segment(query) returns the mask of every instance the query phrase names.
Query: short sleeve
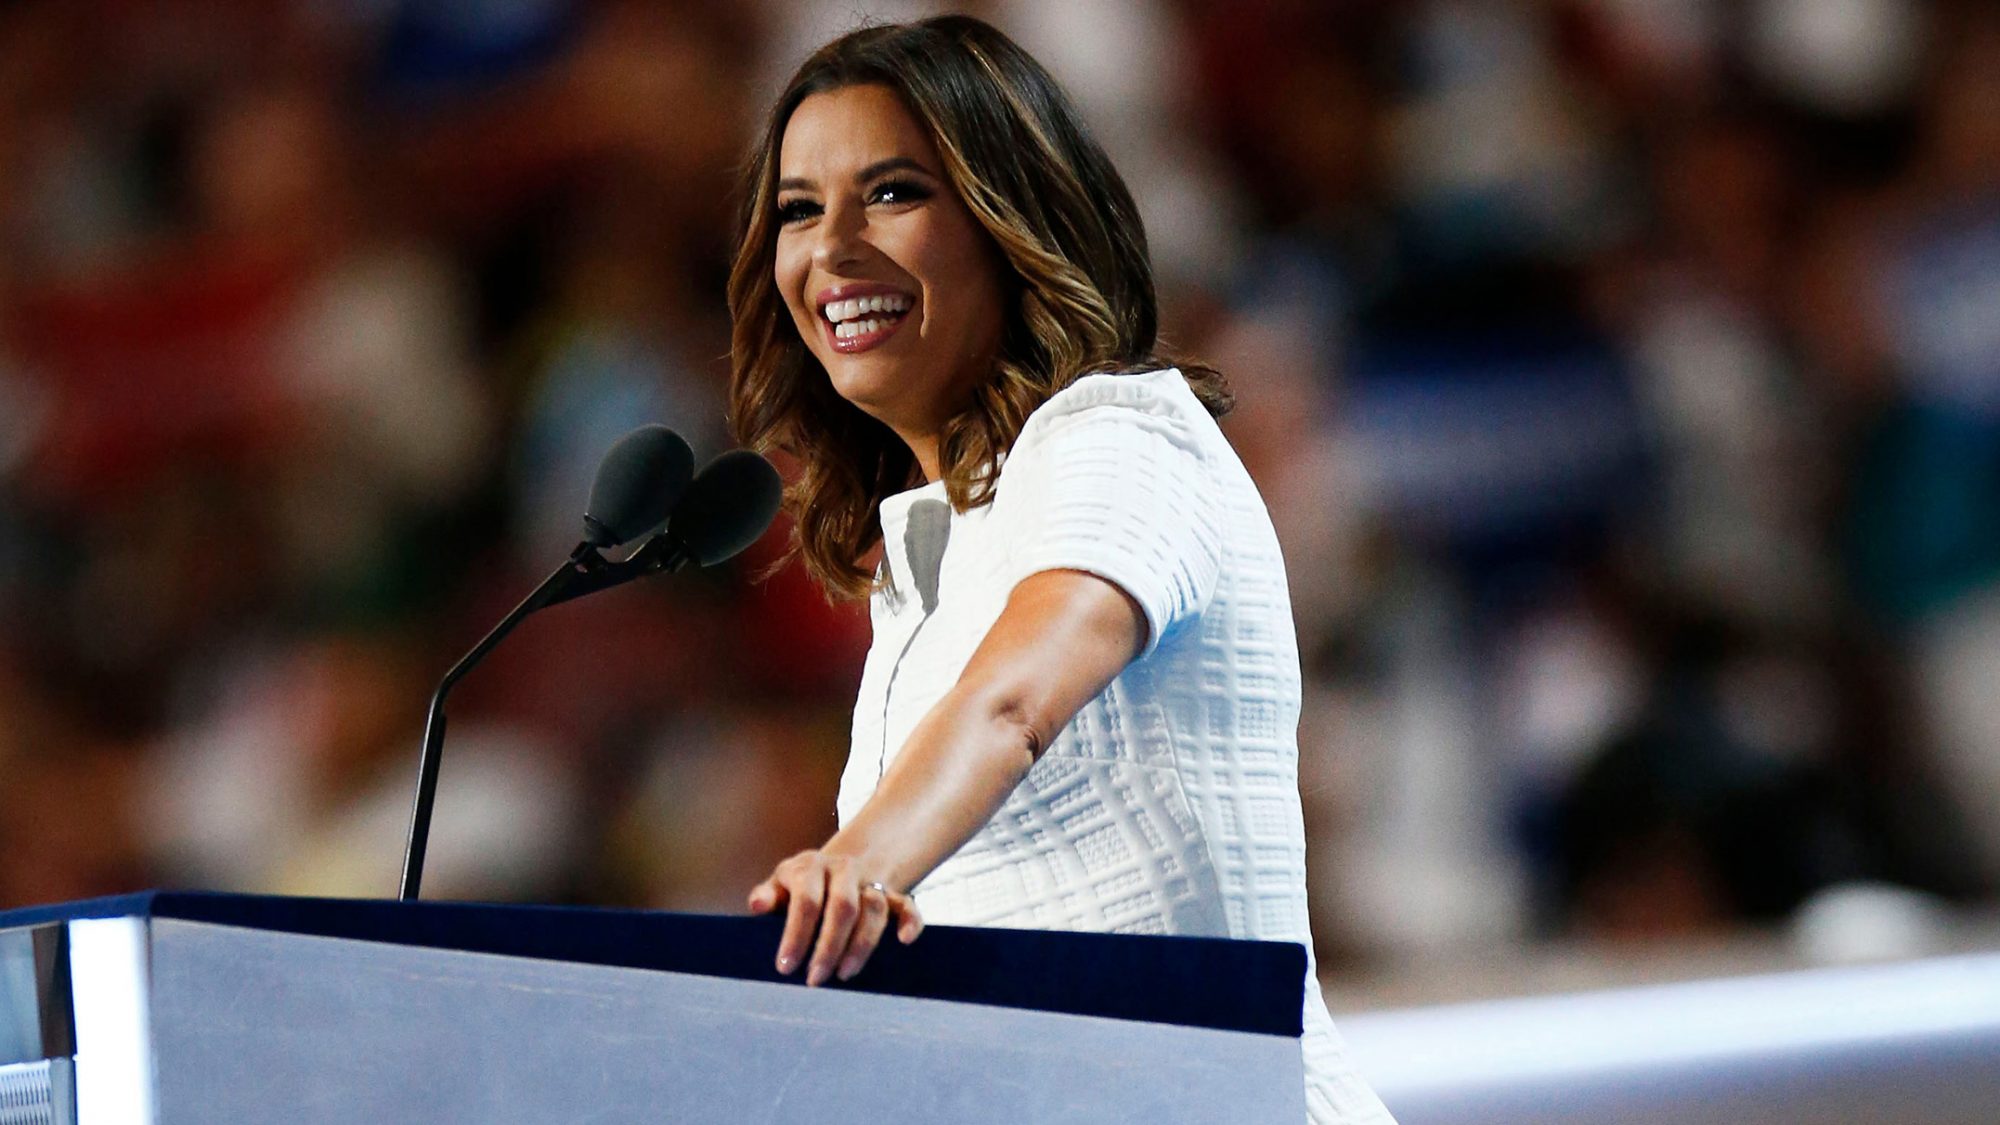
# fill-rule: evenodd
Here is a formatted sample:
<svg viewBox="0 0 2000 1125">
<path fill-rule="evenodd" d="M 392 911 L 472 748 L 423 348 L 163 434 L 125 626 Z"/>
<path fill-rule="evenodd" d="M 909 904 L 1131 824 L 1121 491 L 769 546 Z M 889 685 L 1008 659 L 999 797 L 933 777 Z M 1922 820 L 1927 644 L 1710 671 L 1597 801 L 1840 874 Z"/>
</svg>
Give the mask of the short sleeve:
<svg viewBox="0 0 2000 1125">
<path fill-rule="evenodd" d="M 1207 414 L 1175 371 L 1150 375 L 1093 375 L 1065 389 L 1033 414 L 1003 468 L 999 488 L 1009 512 L 1010 586 L 1033 574 L 1052 569 L 1079 569 L 1115 583 L 1138 603 L 1147 618 L 1148 634 L 1141 656 L 1149 654 L 1174 627 L 1201 614 L 1213 596 L 1221 565 L 1222 480 L 1203 439 L 1221 440 Z"/>
</svg>

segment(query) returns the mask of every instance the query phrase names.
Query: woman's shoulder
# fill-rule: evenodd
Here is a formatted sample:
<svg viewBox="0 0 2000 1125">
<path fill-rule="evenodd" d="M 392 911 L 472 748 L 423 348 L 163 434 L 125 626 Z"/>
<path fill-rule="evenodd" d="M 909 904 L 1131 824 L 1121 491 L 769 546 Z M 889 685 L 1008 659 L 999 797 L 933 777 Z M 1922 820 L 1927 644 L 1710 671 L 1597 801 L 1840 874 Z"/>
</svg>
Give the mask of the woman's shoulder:
<svg viewBox="0 0 2000 1125">
<path fill-rule="evenodd" d="M 1193 447 L 1215 425 L 1179 370 L 1169 367 L 1144 371 L 1089 374 L 1078 379 L 1049 398 L 1029 415 L 1010 457 L 1019 457 L 1056 434 L 1079 427 L 1136 427 L 1164 432 Z"/>
</svg>

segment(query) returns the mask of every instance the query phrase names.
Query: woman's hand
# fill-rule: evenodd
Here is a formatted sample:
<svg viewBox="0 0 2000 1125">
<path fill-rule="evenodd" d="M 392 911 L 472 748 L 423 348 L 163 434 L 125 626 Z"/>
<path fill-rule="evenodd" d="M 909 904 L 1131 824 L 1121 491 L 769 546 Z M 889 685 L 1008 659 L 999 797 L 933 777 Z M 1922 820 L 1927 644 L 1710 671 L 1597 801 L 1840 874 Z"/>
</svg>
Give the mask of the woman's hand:
<svg viewBox="0 0 2000 1125">
<path fill-rule="evenodd" d="M 915 886 L 989 821 L 1060 730 L 1144 648 L 1148 626 L 1143 610 L 1121 587 L 1088 572 L 1050 569 L 1021 580 L 956 682 L 919 721 L 858 815 L 818 849 L 801 852 L 779 863 L 770 877 L 752 889 L 747 906 L 758 915 L 790 903 L 777 958 L 777 971 L 788 975 L 800 964 L 818 932 L 806 983 L 817 986 L 834 974 L 850 979 L 872 953 L 893 916 L 901 942 L 913 942 L 924 924 L 909 896 L 888 887 Z"/>
<path fill-rule="evenodd" d="M 778 864 L 771 875 L 749 893 L 748 908 L 754 914 L 765 914 L 789 902 L 787 920 L 777 953 L 776 968 L 780 974 L 791 974 L 801 961 L 816 929 L 818 933 L 806 979 L 808 986 L 818 986 L 836 973 L 841 980 L 852 979 L 876 949 L 891 919 L 895 918 L 897 939 L 907 945 L 919 935 L 924 924 L 912 898 L 866 876 L 854 858 L 813 848 L 797 853 Z"/>
</svg>

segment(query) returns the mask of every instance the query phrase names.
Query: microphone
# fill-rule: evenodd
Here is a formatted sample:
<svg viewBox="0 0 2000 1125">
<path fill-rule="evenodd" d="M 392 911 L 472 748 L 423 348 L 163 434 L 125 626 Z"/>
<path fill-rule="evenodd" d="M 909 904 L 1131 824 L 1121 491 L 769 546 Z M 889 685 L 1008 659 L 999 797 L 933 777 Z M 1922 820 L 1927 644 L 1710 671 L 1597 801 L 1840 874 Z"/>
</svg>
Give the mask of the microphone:
<svg viewBox="0 0 2000 1125">
<path fill-rule="evenodd" d="M 706 567 L 726 561 L 749 547 L 770 527 L 782 501 L 782 483 L 778 473 L 762 456 L 743 448 L 722 454 L 698 473 L 673 510 L 666 527 L 621 562 L 607 563 L 577 578 L 550 598 L 551 605 L 609 588 L 653 573 L 679 571 L 691 562 Z"/>
<path fill-rule="evenodd" d="M 693 455 L 687 443 L 665 425 L 651 424 L 633 431 L 616 442 L 600 463 L 583 520 L 585 532 L 584 542 L 597 549 L 616 547 L 650 533 L 665 523 L 690 482 L 693 470 Z"/>
<path fill-rule="evenodd" d="M 761 455 L 740 448 L 723 454 L 704 468 L 672 513 L 665 535 L 680 552 L 705 567 L 725 561 L 746 549 L 764 534 L 774 519 L 782 499 L 782 483 L 776 470 Z"/>
<path fill-rule="evenodd" d="M 446 673 L 431 699 L 420 757 L 418 780 L 399 894 L 403 902 L 418 898 L 437 786 L 446 721 L 444 705 L 449 690 L 530 614 L 549 605 L 614 584 L 593 580 L 613 566 L 599 552 L 644 535 L 666 522 L 689 489 L 693 457 L 685 441 L 663 425 L 648 425 L 629 433 L 615 443 L 600 463 L 583 523 L 585 536 L 565 561 Z"/>
</svg>

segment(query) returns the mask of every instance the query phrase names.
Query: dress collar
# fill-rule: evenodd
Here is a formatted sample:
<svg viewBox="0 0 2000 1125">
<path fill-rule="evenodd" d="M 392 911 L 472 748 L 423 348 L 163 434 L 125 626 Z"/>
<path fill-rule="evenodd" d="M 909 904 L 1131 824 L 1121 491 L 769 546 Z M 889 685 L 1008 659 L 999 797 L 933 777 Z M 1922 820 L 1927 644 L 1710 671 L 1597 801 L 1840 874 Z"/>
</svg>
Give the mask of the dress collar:
<svg viewBox="0 0 2000 1125">
<path fill-rule="evenodd" d="M 885 497 L 879 502 L 879 514 L 889 583 L 893 588 L 900 577 L 912 574 L 907 548 L 906 534 L 911 507 L 920 500 L 933 499 L 947 501 L 945 482 L 938 480 Z"/>
</svg>

